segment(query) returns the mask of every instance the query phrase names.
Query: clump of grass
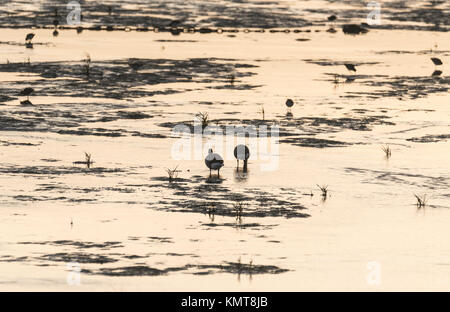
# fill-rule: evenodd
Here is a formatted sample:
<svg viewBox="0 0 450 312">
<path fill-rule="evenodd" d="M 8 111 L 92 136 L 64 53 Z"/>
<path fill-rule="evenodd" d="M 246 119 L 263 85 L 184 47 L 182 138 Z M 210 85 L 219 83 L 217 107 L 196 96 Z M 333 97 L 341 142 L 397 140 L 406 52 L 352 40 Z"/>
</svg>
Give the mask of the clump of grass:
<svg viewBox="0 0 450 312">
<path fill-rule="evenodd" d="M 262 119 L 264 122 L 265 118 L 265 114 L 264 105 L 261 105 L 260 110 L 261 115 L 262 113 Z"/>
<path fill-rule="evenodd" d="M 90 168 L 93 163 L 92 157 L 90 153 L 85 152 L 85 162 L 88 169 Z"/>
<path fill-rule="evenodd" d="M 317 184 L 317 187 L 321 190 L 322 194 L 322 197 L 325 198 L 327 197 L 328 191 L 328 187 L 327 185 L 323 185 L 321 186 Z"/>
<path fill-rule="evenodd" d="M 237 201 L 233 204 L 233 208 L 236 215 L 236 220 L 240 222 L 242 222 L 242 218 L 244 210 L 244 209 L 247 205 L 245 202 L 241 201 Z"/>
<path fill-rule="evenodd" d="M 212 206 L 208 207 L 206 211 L 210 220 L 212 221 L 210 222 L 214 222 L 216 209 L 215 205 L 213 204 Z"/>
<path fill-rule="evenodd" d="M 428 200 L 426 196 L 426 194 L 422 195 L 422 196 L 415 194 L 414 195 L 417 201 L 416 204 L 418 208 L 422 208 L 426 207 Z"/>
<path fill-rule="evenodd" d="M 338 85 L 339 83 L 339 76 L 336 74 L 334 74 L 334 81 L 333 81 L 335 85 Z"/>
<path fill-rule="evenodd" d="M 87 52 L 86 54 L 86 58 L 84 60 L 84 64 L 83 68 L 84 67 L 85 74 L 88 78 L 90 75 L 90 69 L 91 59 L 89 54 Z"/>
<path fill-rule="evenodd" d="M 381 148 L 385 154 L 386 158 L 387 158 L 391 157 L 392 151 L 389 145 L 384 145 L 386 146 L 382 146 Z"/>
<path fill-rule="evenodd" d="M 177 166 L 173 169 L 166 168 L 166 171 L 168 175 L 169 181 L 171 183 L 178 177 L 178 173 L 181 171 L 177 170 L 178 166 Z"/>
<path fill-rule="evenodd" d="M 234 85 L 235 80 L 235 76 L 234 73 L 231 73 L 230 76 L 230 85 Z"/>
<path fill-rule="evenodd" d="M 195 115 L 196 117 L 201 123 L 203 129 L 207 127 L 208 126 L 210 121 L 209 118 L 209 114 L 206 112 L 200 112 Z"/>
</svg>

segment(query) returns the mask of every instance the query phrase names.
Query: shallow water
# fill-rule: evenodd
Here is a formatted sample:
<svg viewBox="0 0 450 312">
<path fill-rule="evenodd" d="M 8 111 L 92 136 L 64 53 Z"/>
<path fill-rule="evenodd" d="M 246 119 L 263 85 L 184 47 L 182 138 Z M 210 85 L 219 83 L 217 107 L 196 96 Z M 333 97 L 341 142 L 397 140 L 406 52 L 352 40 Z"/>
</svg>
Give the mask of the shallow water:
<svg viewBox="0 0 450 312">
<path fill-rule="evenodd" d="M 308 290 L 449 290 L 450 257 L 449 230 L 450 214 L 449 109 L 448 105 L 450 37 L 447 31 L 429 31 L 430 24 L 419 26 L 414 19 L 400 23 L 400 29 L 372 29 L 365 35 L 353 36 L 328 32 L 322 16 L 342 10 L 352 13 L 345 21 L 353 21 L 363 8 L 350 2 L 339 5 L 313 1 L 319 12 L 303 16 L 311 32 L 215 34 L 181 34 L 177 37 L 165 32 L 87 31 L 62 30 L 56 38 L 49 29 L 34 29 L 33 50 L 22 45 L 28 29 L 1 28 L 0 59 L 0 221 L 0 290 L 142 290 L 285 291 Z M 221 152 L 226 159 L 219 178 L 211 178 L 202 158 L 181 161 L 173 158 L 172 147 L 181 141 L 171 128 L 181 124 L 191 127 L 196 112 L 208 112 L 211 122 L 224 129 L 228 125 L 280 126 L 280 139 L 260 137 L 252 142 L 274 147 L 259 154 L 253 148 L 246 177 L 236 171 L 232 150 Z M 33 106 L 21 106 L 18 92 L 29 85 L 36 90 L 30 97 Z M 80 266 L 80 286 L 66 281 L 71 272 L 70 262 Z M 377 284 L 368 282 L 373 261 L 381 269 Z M 429 57 L 439 57 L 443 62 L 441 76 L 431 76 L 436 69 Z M 291 15 L 305 7 L 303 3 L 283 2 Z M 135 72 L 127 65 L 129 59 L 138 59 L 145 64 Z M 168 182 L 166 169 L 179 167 L 176 181 Z M 94 163 L 89 170 L 82 163 L 85 152 L 91 153 Z M 427 205 L 418 209 L 414 195 L 427 195 Z M 264 171 L 269 155 L 278 163 L 274 170 Z M 89 77 L 82 71 L 87 52 L 91 60 Z M 212 136 L 206 135 L 199 139 L 205 154 Z M 292 116 L 286 115 L 285 99 L 293 98 Z M 380 146 L 389 144 L 393 154 L 387 160 Z M 356 73 L 347 72 L 344 63 L 358 64 Z M 328 194 L 324 199 L 317 185 L 328 185 Z M 242 216 L 237 218 L 234 206 L 244 204 Z M 248 3 L 234 4 L 246 10 Z M 230 74 L 235 73 L 235 82 L 230 84 Z M 128 26 L 126 18 L 117 22 Z M 417 25 L 416 31 L 405 25 Z"/>
</svg>

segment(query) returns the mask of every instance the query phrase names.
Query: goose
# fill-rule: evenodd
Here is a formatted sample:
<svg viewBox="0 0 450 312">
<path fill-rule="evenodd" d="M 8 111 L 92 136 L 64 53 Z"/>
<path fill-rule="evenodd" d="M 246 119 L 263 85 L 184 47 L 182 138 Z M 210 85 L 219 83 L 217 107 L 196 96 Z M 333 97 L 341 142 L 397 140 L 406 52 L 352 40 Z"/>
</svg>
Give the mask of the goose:
<svg viewBox="0 0 450 312">
<path fill-rule="evenodd" d="M 21 91 L 20 90 L 19 96 L 27 96 L 27 100 L 29 100 L 29 95 L 34 92 L 34 89 L 29 87 L 26 88 Z"/>
<path fill-rule="evenodd" d="M 210 178 L 211 176 L 211 171 L 213 170 L 217 170 L 218 172 L 218 178 L 220 175 L 220 168 L 224 166 L 224 161 L 222 157 L 218 154 L 213 152 L 214 151 L 210 148 L 208 151 L 208 155 L 206 156 L 205 161 L 206 166 L 210 169 Z"/>
<path fill-rule="evenodd" d="M 128 65 L 135 71 L 136 71 L 141 68 L 144 64 L 144 63 L 138 60 L 134 60 L 130 59 L 128 62 Z"/>
<path fill-rule="evenodd" d="M 285 105 L 289 108 L 293 107 L 294 103 L 292 99 L 287 99 L 285 104 L 287 104 Z"/>
<path fill-rule="evenodd" d="M 436 66 L 442 65 L 444 63 L 438 58 L 433 57 L 432 59 L 431 57 L 431 60 L 434 64 Z"/>
<path fill-rule="evenodd" d="M 26 43 L 31 43 L 31 40 L 34 38 L 35 34 L 33 33 L 29 33 L 27 34 L 25 39 Z"/>
<path fill-rule="evenodd" d="M 240 144 L 236 146 L 234 150 L 234 155 L 237 160 L 237 168 L 239 171 L 239 160 L 243 160 L 244 162 L 243 171 L 246 172 L 247 170 L 247 163 L 250 156 L 250 152 L 248 147 L 246 145 Z"/>
<path fill-rule="evenodd" d="M 332 15 L 327 18 L 329 20 L 327 21 L 333 22 L 337 19 L 336 15 Z"/>
<path fill-rule="evenodd" d="M 351 64 L 344 64 L 347 69 L 347 70 L 356 72 L 356 68 L 355 65 Z"/>
</svg>

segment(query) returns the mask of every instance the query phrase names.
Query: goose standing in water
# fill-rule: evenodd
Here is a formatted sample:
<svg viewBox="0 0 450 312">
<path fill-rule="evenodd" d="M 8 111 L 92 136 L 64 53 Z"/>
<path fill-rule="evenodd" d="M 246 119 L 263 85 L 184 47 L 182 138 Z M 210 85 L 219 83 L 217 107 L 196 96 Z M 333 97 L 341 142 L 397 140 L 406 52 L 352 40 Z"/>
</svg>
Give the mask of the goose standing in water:
<svg viewBox="0 0 450 312">
<path fill-rule="evenodd" d="M 33 33 L 28 33 L 26 36 L 25 40 L 27 44 L 28 43 L 31 44 L 31 40 L 34 38 L 35 34 Z"/>
<path fill-rule="evenodd" d="M 34 89 L 30 87 L 28 87 L 26 88 L 21 91 L 20 90 L 19 96 L 27 96 L 27 100 L 29 100 L 29 98 L 30 94 L 34 92 Z"/>
<path fill-rule="evenodd" d="M 26 35 L 25 42 L 25 47 L 31 49 L 33 48 L 33 46 L 32 42 L 31 42 L 35 35 L 34 33 L 29 33 Z"/>
<path fill-rule="evenodd" d="M 443 62 L 438 58 L 433 57 L 432 59 L 431 57 L 431 60 L 434 64 L 435 66 L 439 66 L 443 64 Z"/>
<path fill-rule="evenodd" d="M 244 172 L 247 172 L 247 163 L 250 156 L 250 152 L 248 147 L 246 145 L 240 144 L 236 146 L 234 150 L 234 155 L 237 160 L 237 168 L 239 171 L 239 160 L 243 160 L 244 164 L 243 169 Z"/>
<path fill-rule="evenodd" d="M 206 165 L 210 170 L 210 178 L 211 176 L 211 171 L 213 170 L 217 170 L 218 172 L 218 177 L 220 177 L 220 168 L 224 166 L 224 162 L 222 157 L 218 154 L 213 152 L 214 151 L 210 148 L 208 152 L 208 154 L 205 159 L 205 163 Z"/>
<path fill-rule="evenodd" d="M 288 114 L 292 113 L 291 112 L 291 108 L 293 107 L 294 103 L 292 99 L 287 99 L 285 103 L 285 106 L 286 104 Z"/>
<path fill-rule="evenodd" d="M 138 60 L 132 59 L 131 58 L 128 62 L 128 64 L 134 71 L 138 71 L 138 69 L 140 69 L 144 64 L 144 63 Z"/>
</svg>

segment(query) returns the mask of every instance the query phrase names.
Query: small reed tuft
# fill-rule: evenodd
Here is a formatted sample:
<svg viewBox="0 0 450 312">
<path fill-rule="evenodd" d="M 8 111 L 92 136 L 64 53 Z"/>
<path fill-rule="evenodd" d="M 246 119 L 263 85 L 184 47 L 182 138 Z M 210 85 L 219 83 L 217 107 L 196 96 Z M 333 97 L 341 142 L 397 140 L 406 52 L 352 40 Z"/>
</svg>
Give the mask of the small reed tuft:
<svg viewBox="0 0 450 312">
<path fill-rule="evenodd" d="M 207 127 L 208 126 L 210 121 L 209 118 L 209 114 L 206 112 L 200 112 L 195 115 L 196 117 L 201 123 L 203 129 Z"/>
<path fill-rule="evenodd" d="M 181 171 L 176 169 L 179 167 L 177 166 L 173 169 L 166 168 L 166 171 L 168 175 L 169 181 L 171 183 L 178 177 L 178 173 Z"/>
<path fill-rule="evenodd" d="M 382 146 L 381 148 L 385 154 L 386 158 L 390 158 L 392 153 L 392 151 L 389 145 L 384 145 L 386 146 Z"/>
<path fill-rule="evenodd" d="M 322 197 L 326 198 L 328 193 L 328 187 L 327 185 L 323 185 L 321 186 L 317 184 L 316 184 L 319 189 L 320 189 L 322 193 Z"/>
<path fill-rule="evenodd" d="M 416 194 L 414 194 L 415 197 L 417 201 L 416 204 L 418 208 L 425 208 L 427 204 L 428 200 L 425 194 L 421 196 Z"/>
</svg>

